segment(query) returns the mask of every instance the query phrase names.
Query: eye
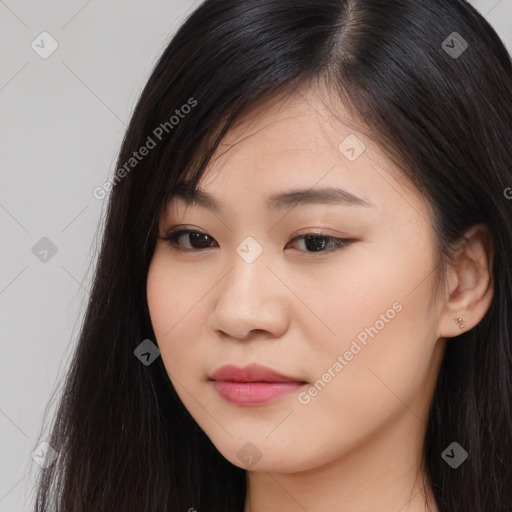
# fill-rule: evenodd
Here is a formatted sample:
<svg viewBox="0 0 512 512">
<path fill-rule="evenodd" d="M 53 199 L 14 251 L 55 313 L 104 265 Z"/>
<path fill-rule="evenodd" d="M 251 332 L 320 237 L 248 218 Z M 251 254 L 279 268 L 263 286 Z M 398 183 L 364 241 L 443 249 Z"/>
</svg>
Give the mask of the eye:
<svg viewBox="0 0 512 512">
<path fill-rule="evenodd" d="M 164 237 L 159 238 L 166 241 L 175 249 L 184 252 L 194 252 L 195 249 L 201 249 L 208 248 L 209 241 L 213 241 L 215 239 L 204 233 L 192 230 L 182 229 L 170 233 Z M 177 242 L 182 238 L 187 239 L 192 245 L 192 247 L 183 247 Z"/>
<path fill-rule="evenodd" d="M 173 249 L 182 252 L 195 252 L 212 247 L 212 242 L 216 243 L 214 238 L 204 233 L 187 229 L 182 229 L 170 233 L 163 237 L 158 238 L 164 240 L 170 244 Z M 304 246 L 307 250 L 302 252 L 333 252 L 344 248 L 353 240 L 349 239 L 343 239 L 317 233 L 309 233 L 293 238 L 286 246 L 299 240 L 304 242 Z M 189 245 L 186 248 L 179 244 L 179 240 L 183 239 L 188 241 Z"/>
<path fill-rule="evenodd" d="M 304 242 L 303 246 L 307 248 L 307 252 L 332 252 L 348 246 L 351 240 L 338 238 L 318 233 L 307 233 L 307 234 L 296 237 L 289 242 L 291 243 L 300 240 Z"/>
</svg>

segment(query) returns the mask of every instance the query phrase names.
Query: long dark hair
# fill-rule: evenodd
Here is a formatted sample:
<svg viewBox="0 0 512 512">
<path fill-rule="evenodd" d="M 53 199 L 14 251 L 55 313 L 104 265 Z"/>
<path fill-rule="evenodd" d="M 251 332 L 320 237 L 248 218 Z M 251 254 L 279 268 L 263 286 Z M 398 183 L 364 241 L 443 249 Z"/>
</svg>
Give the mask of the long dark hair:
<svg viewBox="0 0 512 512">
<path fill-rule="evenodd" d="M 146 300 L 146 276 L 155 246 L 158 217 L 179 186 L 194 190 L 221 138 L 237 118 L 262 101 L 290 91 L 310 80 L 324 78 L 354 115 L 368 123 L 382 149 L 424 195 L 433 209 L 440 262 L 449 260 L 451 244 L 460 239 L 468 227 L 481 222 L 488 226 L 495 245 L 492 271 L 496 279 L 492 304 L 480 324 L 448 342 L 430 413 L 424 448 L 425 469 L 441 512 L 503 512 L 512 510 L 512 361 L 511 357 L 512 297 L 512 203 L 504 192 L 512 183 L 512 68 L 510 56 L 494 30 L 472 6 L 461 0 L 206 0 L 192 13 L 170 41 L 143 90 L 122 143 L 115 178 L 101 190 L 110 190 L 104 233 L 86 313 L 48 441 L 59 454 L 54 463 L 40 472 L 35 510 L 67 512 L 96 511 L 157 512 L 196 509 L 202 512 L 242 512 L 246 490 L 246 472 L 224 459 L 190 415 L 176 395 L 160 358 L 145 366 L 133 353 L 144 339 L 155 341 Z M 460 468 L 452 469 L 440 455 L 455 440 L 470 454 Z M 143 145 L 151 149 L 135 161 L 130 161 Z"/>
</svg>

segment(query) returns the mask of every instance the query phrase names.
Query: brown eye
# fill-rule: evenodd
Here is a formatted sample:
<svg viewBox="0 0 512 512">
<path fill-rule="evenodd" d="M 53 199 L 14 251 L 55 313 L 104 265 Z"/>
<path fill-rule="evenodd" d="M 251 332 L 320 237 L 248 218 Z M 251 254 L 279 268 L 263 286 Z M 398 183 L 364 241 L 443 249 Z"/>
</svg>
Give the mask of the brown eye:
<svg viewBox="0 0 512 512">
<path fill-rule="evenodd" d="M 303 240 L 306 251 L 304 252 L 329 252 L 343 248 L 349 244 L 350 240 L 337 238 L 330 236 L 314 233 L 310 233 L 295 238 L 290 242 L 294 242 L 298 240 Z"/>
<path fill-rule="evenodd" d="M 177 250 L 182 251 L 191 251 L 204 249 L 210 247 L 210 243 L 215 240 L 207 234 L 191 230 L 180 230 L 160 238 L 167 241 Z M 188 238 L 189 245 L 188 247 L 184 247 L 178 243 L 180 238 L 187 240 Z"/>
</svg>

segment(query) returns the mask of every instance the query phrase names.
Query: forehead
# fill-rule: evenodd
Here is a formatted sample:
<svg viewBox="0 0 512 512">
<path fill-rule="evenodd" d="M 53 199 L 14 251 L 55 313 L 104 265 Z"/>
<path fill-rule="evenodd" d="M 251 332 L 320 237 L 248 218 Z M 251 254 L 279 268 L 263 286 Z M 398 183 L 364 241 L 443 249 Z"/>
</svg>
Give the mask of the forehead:
<svg viewBox="0 0 512 512">
<path fill-rule="evenodd" d="M 250 183 L 254 177 L 259 185 L 264 180 L 308 181 L 303 186 L 313 186 L 312 179 L 331 176 L 333 166 L 335 173 L 343 173 L 347 179 L 357 176 L 364 178 L 365 170 L 377 165 L 398 179 L 402 177 L 378 146 L 370 129 L 361 121 L 353 116 L 333 93 L 317 85 L 304 85 L 291 93 L 277 95 L 255 105 L 233 124 L 219 144 L 202 177 L 201 183 L 204 187 L 222 174 L 227 175 L 231 169 L 244 176 L 245 183 Z M 360 165 L 362 161 L 366 162 L 365 166 Z"/>
<path fill-rule="evenodd" d="M 231 126 L 210 161 L 198 185 L 199 192 L 193 195 L 187 194 L 173 196 L 172 204 L 181 203 L 180 198 L 191 200 L 191 206 L 200 206 L 221 214 L 225 204 L 233 215 L 234 205 L 245 206 L 256 200 L 262 207 L 270 210 L 316 202 L 374 206 L 378 209 L 400 204 L 422 214 L 424 198 L 410 185 L 404 188 L 402 173 L 394 166 L 375 141 L 372 133 L 364 123 L 352 116 L 336 97 L 317 87 L 301 88 L 287 96 L 279 95 L 251 109 Z"/>
</svg>

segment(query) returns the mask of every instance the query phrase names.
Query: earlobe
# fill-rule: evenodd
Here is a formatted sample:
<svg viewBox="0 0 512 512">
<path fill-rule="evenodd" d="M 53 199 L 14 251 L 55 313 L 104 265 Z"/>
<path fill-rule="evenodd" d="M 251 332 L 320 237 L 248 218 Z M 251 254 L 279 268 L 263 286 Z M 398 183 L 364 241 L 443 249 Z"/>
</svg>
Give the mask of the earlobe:
<svg viewBox="0 0 512 512">
<path fill-rule="evenodd" d="M 492 272 L 494 253 L 494 248 L 491 234 L 485 224 L 478 224 L 471 227 L 465 234 L 454 254 L 454 262 L 449 266 L 447 280 L 448 286 L 447 295 L 439 325 L 439 337 L 454 337 L 474 327 L 481 321 L 491 304 L 494 290 L 494 280 Z"/>
</svg>

